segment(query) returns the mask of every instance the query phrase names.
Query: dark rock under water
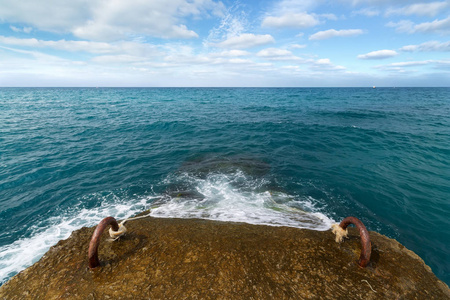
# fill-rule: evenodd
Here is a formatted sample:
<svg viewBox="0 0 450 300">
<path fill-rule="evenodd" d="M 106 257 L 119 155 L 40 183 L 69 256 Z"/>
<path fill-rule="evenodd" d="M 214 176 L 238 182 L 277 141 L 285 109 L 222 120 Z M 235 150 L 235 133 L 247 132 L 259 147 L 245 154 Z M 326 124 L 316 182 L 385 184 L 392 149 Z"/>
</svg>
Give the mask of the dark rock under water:
<svg viewBox="0 0 450 300">
<path fill-rule="evenodd" d="M 361 249 L 358 231 L 350 229 L 349 238 L 339 245 L 330 231 L 323 232 L 284 227 L 276 227 L 192 219 L 175 219 L 147 218 L 127 222 L 128 233 L 115 242 L 108 242 L 106 231 L 99 248 L 100 267 L 92 270 L 88 268 L 87 249 L 94 228 L 82 228 L 54 246 L 35 264 L 15 276 L 0 288 L 0 299 L 450 299 L 450 291 L 447 285 L 438 279 L 417 255 L 394 240 L 374 232 L 370 232 L 372 243 L 372 257 L 368 267 L 363 269 L 356 264 Z"/>
<path fill-rule="evenodd" d="M 217 154 L 209 154 L 207 155 L 201 155 L 194 157 L 187 161 L 179 168 L 178 172 L 183 173 L 190 173 L 202 178 L 206 177 L 207 175 L 216 173 L 221 174 L 230 174 L 239 171 L 241 171 L 249 176 L 261 177 L 269 173 L 270 169 L 271 169 L 270 164 L 258 158 L 247 155 L 222 156 Z"/>
</svg>

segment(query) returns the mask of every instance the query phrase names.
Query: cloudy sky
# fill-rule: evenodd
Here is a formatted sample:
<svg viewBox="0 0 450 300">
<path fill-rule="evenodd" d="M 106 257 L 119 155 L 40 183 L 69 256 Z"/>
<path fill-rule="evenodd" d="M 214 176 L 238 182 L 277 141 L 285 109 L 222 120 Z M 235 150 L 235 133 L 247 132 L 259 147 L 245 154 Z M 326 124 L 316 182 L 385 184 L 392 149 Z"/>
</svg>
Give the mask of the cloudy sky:
<svg viewBox="0 0 450 300">
<path fill-rule="evenodd" d="M 171 0 L 0 0 L 0 86 L 301 86 L 450 86 L 450 1 L 380 0 L 263 0 L 257 1 Z"/>
</svg>

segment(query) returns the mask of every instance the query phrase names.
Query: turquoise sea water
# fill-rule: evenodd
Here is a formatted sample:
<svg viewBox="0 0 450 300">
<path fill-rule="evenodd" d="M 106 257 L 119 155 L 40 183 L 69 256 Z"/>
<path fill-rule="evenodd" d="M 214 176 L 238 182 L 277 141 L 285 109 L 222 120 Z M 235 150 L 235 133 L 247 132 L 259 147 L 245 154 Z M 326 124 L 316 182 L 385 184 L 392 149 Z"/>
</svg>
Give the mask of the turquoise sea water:
<svg viewBox="0 0 450 300">
<path fill-rule="evenodd" d="M 92 226 L 106 216 L 125 218 L 150 207 L 154 217 L 191 217 L 326 230 L 332 223 L 350 215 L 360 218 L 368 228 L 396 239 L 423 258 L 439 278 L 450 284 L 450 88 L 228 88 L 98 88 L 1 88 L 0 93 L 0 229 L 0 279 L 2 283 L 40 258 L 48 248 L 82 226 Z"/>
</svg>

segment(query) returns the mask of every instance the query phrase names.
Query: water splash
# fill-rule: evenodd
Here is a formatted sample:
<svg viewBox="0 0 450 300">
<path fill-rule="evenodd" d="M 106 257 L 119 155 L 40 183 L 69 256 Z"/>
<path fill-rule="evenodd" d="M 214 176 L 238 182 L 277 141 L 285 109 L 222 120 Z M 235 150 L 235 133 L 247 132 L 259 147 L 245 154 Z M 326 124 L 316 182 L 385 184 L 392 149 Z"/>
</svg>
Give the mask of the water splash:
<svg viewBox="0 0 450 300">
<path fill-rule="evenodd" d="M 198 218 L 213 220 L 277 226 L 286 226 L 316 230 L 328 230 L 334 221 L 313 207 L 315 200 L 310 197 L 299 197 L 280 192 L 267 189 L 268 183 L 266 179 L 252 179 L 243 172 L 239 170 L 232 174 L 212 173 L 203 178 L 193 174 L 185 173 L 175 178 L 167 178 L 168 183 L 182 179 L 183 187 L 191 186 L 192 191 L 185 191 L 173 192 L 163 197 L 153 205 L 151 215 L 155 217 Z"/>
</svg>

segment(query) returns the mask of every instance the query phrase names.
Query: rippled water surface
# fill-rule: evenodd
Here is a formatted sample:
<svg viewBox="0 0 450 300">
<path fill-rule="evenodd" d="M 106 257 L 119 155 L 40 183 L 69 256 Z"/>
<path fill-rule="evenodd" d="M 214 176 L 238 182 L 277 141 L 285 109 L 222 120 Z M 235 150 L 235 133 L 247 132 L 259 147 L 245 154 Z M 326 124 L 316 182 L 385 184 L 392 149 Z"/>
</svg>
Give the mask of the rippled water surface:
<svg viewBox="0 0 450 300">
<path fill-rule="evenodd" d="M 450 99 L 450 88 L 411 88 L 383 89 L 345 88 L 257 89 L 170 88 L 160 89 L 116 88 L 98 89 L 68 88 L 1 88 L 0 93 L 0 245 L 0 283 L 36 261 L 58 240 L 67 238 L 74 229 L 94 225 L 109 214 L 121 219 L 150 208 L 154 217 L 198 218 L 325 230 L 333 223 L 349 215 L 359 217 L 369 228 L 396 239 L 420 255 L 442 281 L 450 282 Z"/>
</svg>

